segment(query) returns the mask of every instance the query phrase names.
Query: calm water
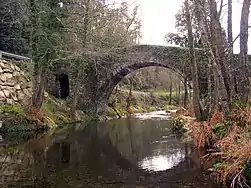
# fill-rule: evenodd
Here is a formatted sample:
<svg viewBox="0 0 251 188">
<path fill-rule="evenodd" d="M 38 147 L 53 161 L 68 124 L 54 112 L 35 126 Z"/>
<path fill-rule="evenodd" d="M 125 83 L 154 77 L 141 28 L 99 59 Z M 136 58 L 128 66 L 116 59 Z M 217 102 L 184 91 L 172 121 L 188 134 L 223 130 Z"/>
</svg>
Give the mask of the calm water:
<svg viewBox="0 0 251 188">
<path fill-rule="evenodd" d="M 10 134 L 3 136 L 0 142 L 0 187 L 20 187 L 30 188 L 35 187 L 54 188 L 82 187 L 86 188 L 90 187 L 101 188 L 105 187 L 132 188 L 157 187 L 174 188 L 211 188 L 215 187 L 210 180 L 208 175 L 202 170 L 198 153 L 194 151 L 190 145 L 181 142 L 178 136 L 174 136 L 170 130 L 170 118 L 163 112 L 156 112 L 148 114 L 137 114 L 133 117 L 96 124 L 87 125 L 83 124 L 69 125 L 57 130 L 52 133 L 44 134 L 31 139 L 32 135 L 20 135 Z"/>
</svg>

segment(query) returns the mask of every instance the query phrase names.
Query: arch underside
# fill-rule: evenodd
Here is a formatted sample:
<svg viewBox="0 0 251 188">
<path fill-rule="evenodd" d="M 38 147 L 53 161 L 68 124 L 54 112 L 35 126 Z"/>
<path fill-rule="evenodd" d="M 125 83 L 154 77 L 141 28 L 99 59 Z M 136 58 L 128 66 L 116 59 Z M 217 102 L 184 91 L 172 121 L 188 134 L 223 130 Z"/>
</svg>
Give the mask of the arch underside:
<svg viewBox="0 0 251 188">
<path fill-rule="evenodd" d="M 185 75 L 183 74 L 178 70 L 168 65 L 160 63 L 152 62 L 146 62 L 142 63 L 139 63 L 131 64 L 127 66 L 123 67 L 121 67 L 119 71 L 116 73 L 110 78 L 109 85 L 107 88 L 107 98 L 108 100 L 113 90 L 120 81 L 125 77 L 131 73 L 140 69 L 150 67 L 161 67 L 169 69 L 173 71 L 182 82 L 184 82 Z"/>
</svg>

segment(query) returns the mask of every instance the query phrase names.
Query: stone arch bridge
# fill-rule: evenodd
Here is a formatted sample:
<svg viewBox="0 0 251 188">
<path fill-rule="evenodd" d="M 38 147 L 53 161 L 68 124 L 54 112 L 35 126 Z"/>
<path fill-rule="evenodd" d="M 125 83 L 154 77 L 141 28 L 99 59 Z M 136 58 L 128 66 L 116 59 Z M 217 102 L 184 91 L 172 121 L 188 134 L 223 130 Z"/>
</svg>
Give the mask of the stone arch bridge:
<svg viewBox="0 0 251 188">
<path fill-rule="evenodd" d="M 103 114 L 107 107 L 109 98 L 116 85 L 127 75 L 141 68 L 144 68 L 152 66 L 156 66 L 171 69 L 179 76 L 183 82 L 185 78 L 191 81 L 191 72 L 189 56 L 189 50 L 186 48 L 161 46 L 145 45 L 138 45 L 119 49 L 115 49 L 110 52 L 101 54 L 91 54 L 88 69 L 87 67 L 85 82 L 83 86 L 82 97 L 80 97 L 80 108 L 85 108 L 87 113 L 94 114 Z M 197 50 L 196 55 L 200 63 L 199 70 L 201 76 L 206 72 L 206 64 L 207 58 L 205 52 L 201 50 Z M 70 81 L 70 87 L 75 83 Z"/>
<path fill-rule="evenodd" d="M 118 49 L 114 49 L 109 52 L 96 54 L 94 53 L 90 53 L 86 56 L 88 60 L 88 65 L 86 66 L 85 77 L 85 82 L 82 86 L 79 107 L 90 114 L 103 114 L 106 110 L 109 98 L 115 86 L 127 75 L 141 68 L 153 66 L 157 66 L 170 69 L 177 73 L 178 76 L 184 81 L 185 77 L 189 81 L 191 81 L 191 64 L 189 58 L 189 49 L 185 48 L 169 46 L 143 45 L 137 45 Z M 204 50 L 196 49 L 196 56 L 198 64 L 198 68 L 201 88 L 207 88 L 207 79 L 208 69 L 207 54 Z M 70 79 L 70 91 L 74 83 L 74 79 L 69 76 Z M 65 70 L 60 67 L 61 71 L 65 73 Z M 61 62 L 59 66 L 63 66 Z M 67 73 L 70 75 L 70 72 Z"/>
</svg>

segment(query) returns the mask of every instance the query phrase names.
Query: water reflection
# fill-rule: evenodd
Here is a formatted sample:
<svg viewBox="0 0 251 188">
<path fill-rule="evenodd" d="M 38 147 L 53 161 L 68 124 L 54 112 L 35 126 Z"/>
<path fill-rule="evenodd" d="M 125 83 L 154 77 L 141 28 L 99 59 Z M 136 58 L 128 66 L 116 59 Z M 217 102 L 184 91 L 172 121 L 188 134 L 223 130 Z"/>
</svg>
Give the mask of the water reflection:
<svg viewBox="0 0 251 188">
<path fill-rule="evenodd" d="M 146 169 L 152 171 L 160 171 L 172 168 L 177 165 L 182 161 L 185 159 L 185 152 L 184 152 L 181 150 L 173 154 L 170 154 L 166 156 L 164 155 L 158 155 L 150 157 L 147 157 L 140 161 L 139 162 L 139 166 L 144 169 Z"/>
<path fill-rule="evenodd" d="M 164 120 L 170 120 L 170 116 L 169 116 L 170 114 L 165 111 L 153 111 L 155 112 L 143 113 L 137 113 L 133 115 L 139 119 L 144 120 L 149 119 Z"/>
<path fill-rule="evenodd" d="M 56 130 L 53 134 L 44 134 L 24 142 L 0 149 L 0 184 L 5 186 L 20 187 L 24 186 L 29 187 L 58 187 L 62 188 L 75 187 L 135 187 L 139 186 L 144 187 L 181 187 L 190 183 L 195 176 L 199 176 L 203 182 L 197 181 L 198 186 L 192 183 L 192 187 L 212 187 L 208 180 L 201 178 L 201 172 L 198 168 L 195 161 L 190 158 L 193 154 L 189 145 L 180 142 L 179 138 L 172 134 L 170 130 L 170 121 L 161 119 L 156 120 L 156 114 L 154 114 L 154 119 L 149 118 L 144 120 L 134 117 L 95 124 L 88 125 L 73 125 Z M 9 143 L 6 135 L 4 142 L 11 145 L 12 141 Z M 158 171 L 170 169 L 170 171 L 158 172 Z M 156 171 L 156 173 L 151 173 L 151 171 Z"/>
</svg>

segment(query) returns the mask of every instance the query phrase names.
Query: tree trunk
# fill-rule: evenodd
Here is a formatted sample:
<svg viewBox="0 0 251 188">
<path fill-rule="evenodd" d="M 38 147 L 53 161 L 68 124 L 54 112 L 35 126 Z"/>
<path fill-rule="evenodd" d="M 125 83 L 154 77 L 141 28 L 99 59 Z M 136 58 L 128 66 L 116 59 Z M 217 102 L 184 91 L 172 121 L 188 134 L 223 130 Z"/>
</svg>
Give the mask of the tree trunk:
<svg viewBox="0 0 251 188">
<path fill-rule="evenodd" d="M 211 47 L 213 51 L 215 57 L 215 61 L 218 66 L 219 66 L 224 85 L 223 86 L 225 91 L 227 95 L 225 101 L 226 99 L 228 103 L 231 101 L 231 95 L 230 78 L 229 74 L 228 65 L 226 65 L 228 62 L 226 58 L 225 45 L 222 27 L 221 26 L 220 19 L 219 15 L 217 11 L 217 5 L 215 0 L 210 0 L 210 9 L 211 29 Z M 221 82 L 221 78 L 219 81 Z"/>
<path fill-rule="evenodd" d="M 243 102 L 247 102 L 248 101 L 249 89 L 250 81 L 249 83 L 248 73 L 247 62 L 248 44 L 247 46 L 248 40 L 248 27 L 249 15 L 249 11 L 251 0 L 244 0 L 242 9 L 240 25 L 240 61 L 241 69 L 239 73 L 240 75 L 240 79 L 239 84 L 240 82 L 240 88 L 238 92 L 239 92 L 241 101 Z"/>
<path fill-rule="evenodd" d="M 47 76 L 45 68 L 42 68 L 42 69 L 39 75 L 39 84 L 38 82 L 36 88 L 37 88 L 34 92 L 32 98 L 32 103 L 33 107 L 37 108 L 35 109 L 40 109 L 43 103 L 44 99 L 44 94 L 46 87 L 47 80 Z"/>
<path fill-rule="evenodd" d="M 184 98 L 183 107 L 186 108 L 187 108 L 188 102 L 188 94 L 187 81 L 187 77 L 185 77 L 184 80 Z"/>
<path fill-rule="evenodd" d="M 181 86 L 179 81 L 178 90 L 178 105 L 180 104 L 180 100 L 181 96 L 180 98 L 181 94 Z"/>
<path fill-rule="evenodd" d="M 170 73 L 170 81 L 169 94 L 169 105 L 173 104 L 172 103 L 172 76 Z"/>
<path fill-rule="evenodd" d="M 130 77 L 129 80 L 130 84 L 129 93 L 126 103 L 127 102 L 126 108 L 129 114 L 131 113 L 130 107 L 131 107 L 132 96 L 133 84 L 133 77 Z"/>
<path fill-rule="evenodd" d="M 232 66 L 233 62 L 233 36 L 232 19 L 232 0 L 228 0 L 228 13 L 227 30 L 228 47 L 228 59 L 230 67 Z M 231 96 L 235 96 L 237 91 L 235 90 L 236 86 L 235 84 L 236 84 L 234 80 L 235 76 L 235 73 L 231 71 L 230 76 L 231 74 L 231 81 L 232 85 L 231 92 L 232 90 Z"/>
<path fill-rule="evenodd" d="M 208 10 L 205 1 L 201 0 L 196 0 L 196 6 L 198 10 L 199 14 L 197 15 L 199 22 L 199 27 L 201 30 L 202 41 L 205 48 L 209 50 L 210 55 L 208 60 L 210 62 L 214 80 L 214 103 L 213 107 L 220 104 L 221 108 L 226 116 L 228 111 L 231 98 L 231 92 L 230 83 L 229 70 L 225 64 L 227 61 L 225 51 L 225 46 L 222 28 L 220 22 L 219 18 L 219 14 L 217 11 L 217 6 L 215 0 L 209 0 L 210 10 L 210 23 L 208 17 Z"/>
<path fill-rule="evenodd" d="M 201 109 L 200 104 L 199 86 L 198 77 L 198 72 L 196 58 L 195 59 L 194 43 L 192 27 L 190 12 L 190 10 L 188 0 L 185 0 L 185 8 L 186 20 L 188 35 L 188 41 L 190 57 L 190 61 L 192 66 L 192 71 L 191 69 L 192 74 L 193 90 L 193 100 L 194 112 L 197 119 L 200 120 L 202 117 Z"/>
</svg>

